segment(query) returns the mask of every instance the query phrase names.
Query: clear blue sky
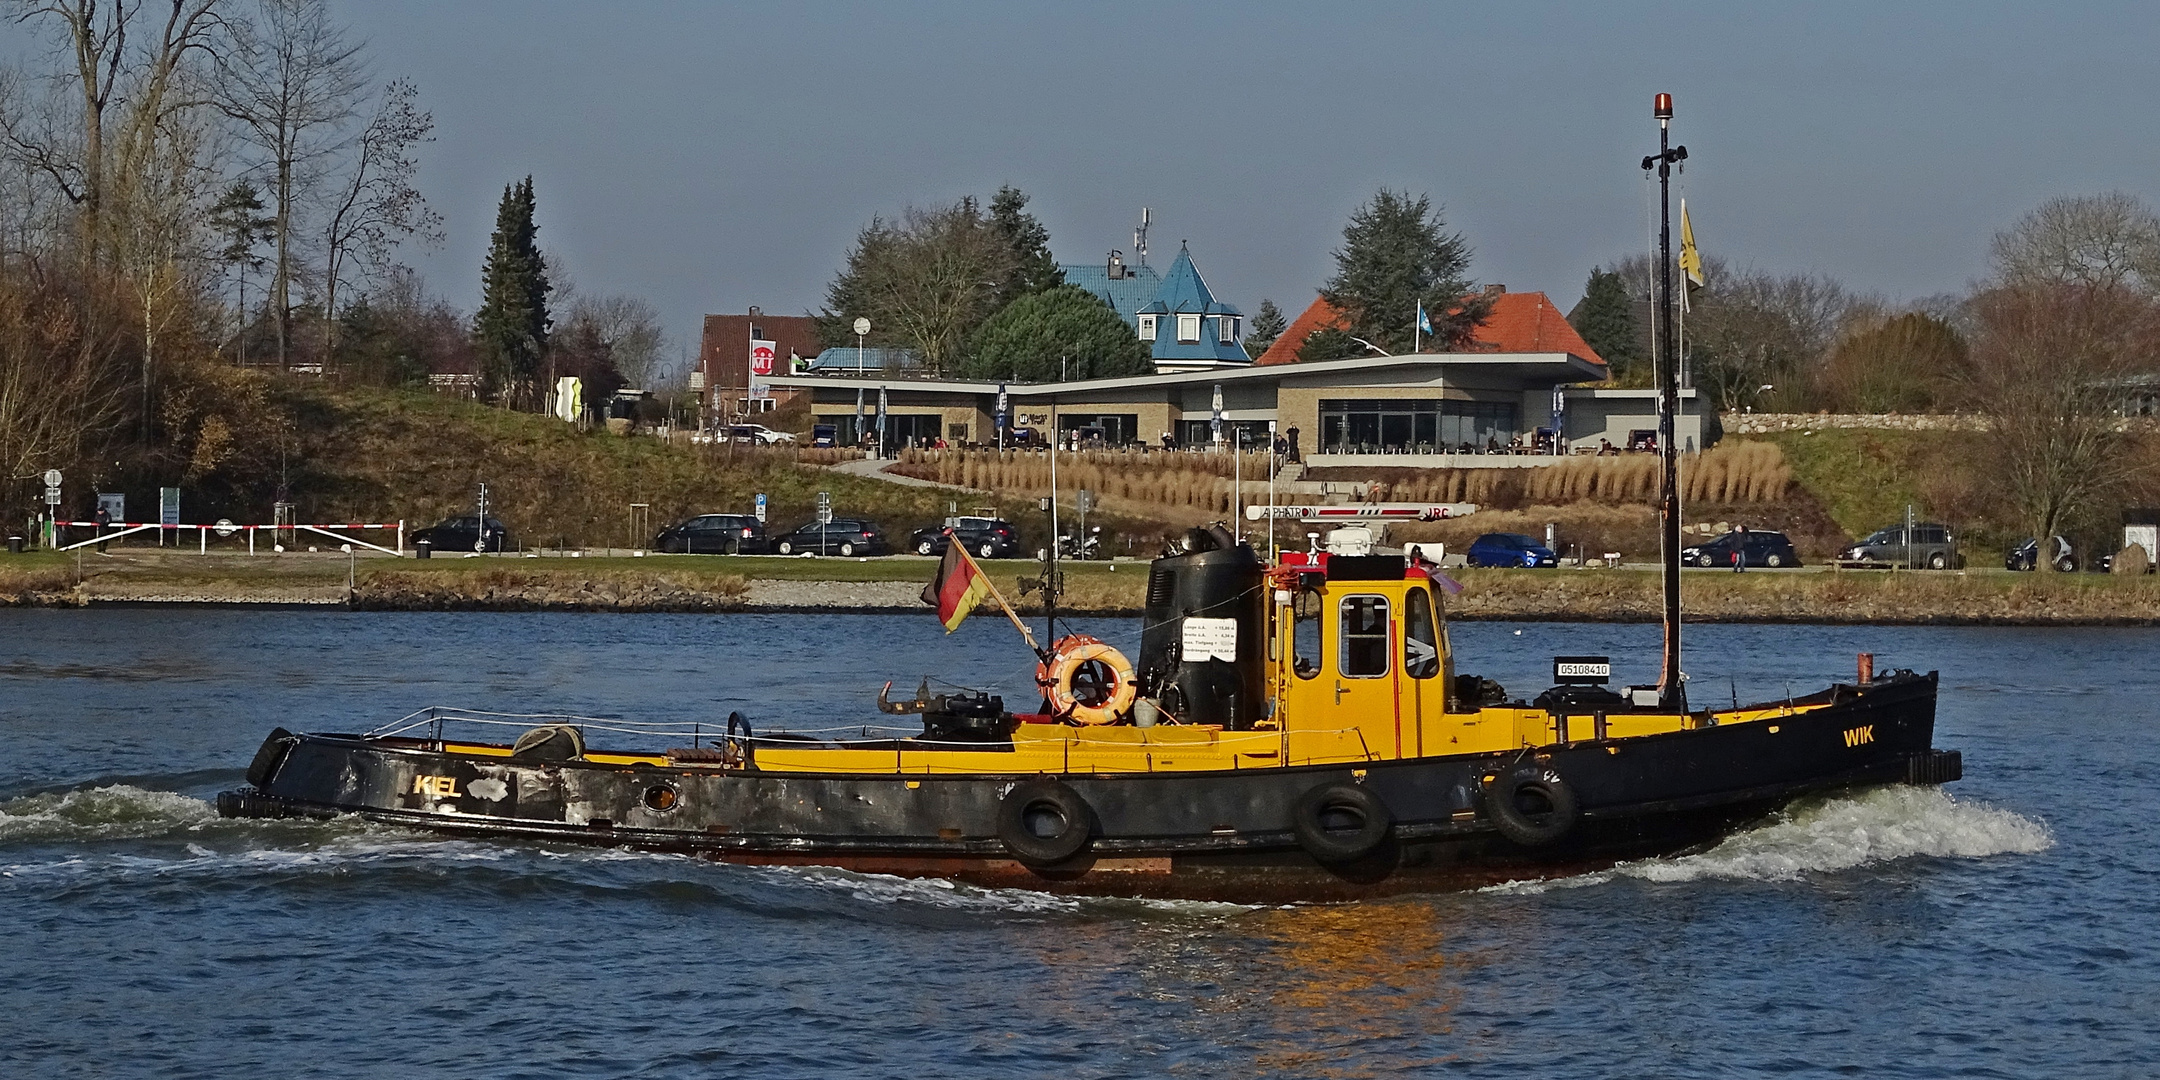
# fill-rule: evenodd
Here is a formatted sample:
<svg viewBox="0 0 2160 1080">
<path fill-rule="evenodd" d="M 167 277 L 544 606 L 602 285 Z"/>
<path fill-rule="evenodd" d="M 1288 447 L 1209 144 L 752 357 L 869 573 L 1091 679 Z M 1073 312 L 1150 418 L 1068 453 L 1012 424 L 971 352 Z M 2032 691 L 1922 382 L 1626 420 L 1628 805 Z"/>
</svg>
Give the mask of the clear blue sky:
<svg viewBox="0 0 2160 1080">
<path fill-rule="evenodd" d="M 814 308 L 856 231 L 870 216 L 1014 184 L 1030 192 L 1061 260 L 1092 260 L 1125 247 L 1142 205 L 1154 208 L 1153 260 L 1165 267 L 1184 238 L 1217 294 L 1249 311 L 1269 296 L 1294 316 L 1324 277 L 1346 213 L 1380 184 L 1430 193 L 1476 248 L 1473 277 L 1574 301 L 1591 265 L 1644 249 L 1647 205 L 1638 159 L 1656 145 L 1649 100 L 1660 89 L 1677 95 L 1676 137 L 1692 151 L 1685 189 L 1705 251 L 1770 270 L 1823 270 L 1858 288 L 1907 299 L 1958 289 L 1982 273 L 1990 235 L 2048 196 L 2119 188 L 2160 203 L 2160 5 L 2047 3 L 1663 4 L 1488 2 L 1470 4 L 583 3 L 345 0 L 338 9 L 371 43 L 381 72 L 414 77 L 440 128 L 425 156 L 424 189 L 449 226 L 447 244 L 418 262 L 436 290 L 469 305 L 502 185 L 535 175 L 543 245 L 562 257 L 583 291 L 640 293 L 658 304 L 675 339 L 694 340 L 700 313 Z"/>
</svg>

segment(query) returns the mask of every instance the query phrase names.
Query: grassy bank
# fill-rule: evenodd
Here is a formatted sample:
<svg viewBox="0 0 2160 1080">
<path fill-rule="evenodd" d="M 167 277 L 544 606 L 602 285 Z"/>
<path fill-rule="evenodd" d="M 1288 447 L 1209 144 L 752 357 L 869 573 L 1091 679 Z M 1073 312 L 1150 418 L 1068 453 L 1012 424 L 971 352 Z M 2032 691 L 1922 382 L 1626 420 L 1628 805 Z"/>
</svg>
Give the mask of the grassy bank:
<svg viewBox="0 0 2160 1080">
<path fill-rule="evenodd" d="M 30 555 L 0 567 L 0 605 L 70 606 L 168 592 L 257 601 L 317 588 L 342 598 L 349 573 L 353 606 L 378 610 L 539 610 L 711 612 L 770 608 L 917 609 L 916 594 L 933 572 L 932 560 L 679 557 L 613 558 L 358 560 L 329 555 L 268 557 L 167 555 L 84 560 L 80 578 L 73 559 Z M 1683 578 L 1686 615 L 1696 621 L 2010 625 L 2160 625 L 2160 577 L 2032 574 L 1982 569 L 1964 573 L 1800 572 L 1735 574 L 1692 570 Z M 1466 591 L 1447 602 L 1454 618 L 1610 621 L 1656 621 L 1662 597 L 1656 572 L 1635 570 L 1457 571 Z M 1061 606 L 1076 613 L 1131 614 L 1143 605 L 1147 563 L 1065 563 L 1067 592 Z M 998 588 L 1022 611 L 1039 612 L 1039 602 L 1019 591 L 1020 581 L 1039 572 L 1032 561 L 996 560 L 984 564 Z"/>
</svg>

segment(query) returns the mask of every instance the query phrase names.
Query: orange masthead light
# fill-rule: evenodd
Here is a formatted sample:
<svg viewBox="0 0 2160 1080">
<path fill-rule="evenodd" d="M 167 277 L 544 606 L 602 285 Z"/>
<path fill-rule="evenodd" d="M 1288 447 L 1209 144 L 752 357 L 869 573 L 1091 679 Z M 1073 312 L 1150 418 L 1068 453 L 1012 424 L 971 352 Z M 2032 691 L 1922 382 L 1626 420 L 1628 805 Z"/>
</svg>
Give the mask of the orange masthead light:
<svg viewBox="0 0 2160 1080">
<path fill-rule="evenodd" d="M 1663 120 L 1671 119 L 1673 115 L 1672 95 L 1665 93 L 1660 93 L 1655 96 L 1654 117 Z"/>
</svg>

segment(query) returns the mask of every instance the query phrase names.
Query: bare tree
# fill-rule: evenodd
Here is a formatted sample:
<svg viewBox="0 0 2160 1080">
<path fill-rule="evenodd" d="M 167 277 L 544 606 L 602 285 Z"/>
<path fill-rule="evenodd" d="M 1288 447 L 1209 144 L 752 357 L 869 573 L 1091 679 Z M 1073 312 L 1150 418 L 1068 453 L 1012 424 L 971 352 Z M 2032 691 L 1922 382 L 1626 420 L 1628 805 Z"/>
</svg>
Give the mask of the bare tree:
<svg viewBox="0 0 2160 1080">
<path fill-rule="evenodd" d="M 626 296 L 591 297 L 579 296 L 572 301 L 568 323 L 573 326 L 590 326 L 594 337 L 605 349 L 618 373 L 633 387 L 650 388 L 664 375 L 661 369 L 667 341 L 657 309 L 644 299 Z"/>
<path fill-rule="evenodd" d="M 103 448 L 96 443 L 125 422 L 131 382 L 122 368 L 107 361 L 120 343 L 114 340 L 84 341 L 82 337 L 102 329 L 87 318 L 74 288 L 36 268 L 0 277 L 0 479 L 30 478 L 46 468 L 80 461 Z"/>
<path fill-rule="evenodd" d="M 844 324 L 859 315 L 870 318 L 876 340 L 913 350 L 931 373 L 942 373 L 958 362 L 967 335 L 993 312 L 995 299 L 1015 260 L 1013 250 L 994 229 L 971 196 L 951 206 L 926 210 L 909 207 L 898 220 L 875 219 L 862 231 L 843 271 L 829 287 L 825 321 Z"/>
<path fill-rule="evenodd" d="M 125 214 L 113 215 L 114 264 L 136 303 L 141 324 L 140 383 L 143 439 L 149 443 L 152 414 L 152 396 L 161 336 L 190 319 L 203 298 L 195 294 L 213 257 L 206 247 L 212 238 L 204 227 L 206 192 L 214 189 L 215 173 L 209 166 L 209 146 L 216 137 L 207 125 L 181 113 L 161 125 L 162 137 L 153 141 L 151 154 L 133 164 L 125 180 Z"/>
<path fill-rule="evenodd" d="M 408 80 L 398 79 L 384 86 L 371 117 L 353 139 L 346 157 L 345 172 L 332 192 L 324 238 L 322 345 L 325 358 L 334 353 L 338 289 L 351 271 L 377 272 L 391 268 L 393 251 L 404 238 L 417 237 L 429 245 L 441 240 L 441 217 L 429 208 L 414 182 L 419 166 L 412 153 L 415 145 L 432 139 L 432 114 L 417 107 L 417 88 Z"/>
<path fill-rule="evenodd" d="M 2153 374 L 2155 348 L 2160 346 L 2160 312 L 2153 301 L 2120 286 L 2031 285 L 1995 289 L 1974 300 L 1977 334 L 1962 388 L 1970 405 L 1990 423 L 1988 442 L 2006 501 L 2044 546 L 2131 478 L 2135 469 L 2122 404 L 2139 377 Z"/>
<path fill-rule="evenodd" d="M 2134 196 L 2119 191 L 2090 196 L 2069 196 L 2050 199 L 1994 238 L 1990 256 L 1999 283 L 2016 286 L 2054 283 L 2104 287 L 2134 286 L 2148 292 L 2160 290 L 2160 217 Z"/>
<path fill-rule="evenodd" d="M 303 253 L 295 249 L 301 208 L 321 182 L 326 159 L 338 152 L 341 131 L 357 114 L 368 83 L 357 43 L 331 18 L 325 0 L 260 0 L 256 18 L 236 30 L 236 46 L 221 65 L 220 105 L 263 155 L 268 172 L 275 233 L 270 288 L 279 365 L 290 365 L 292 286 Z"/>
<path fill-rule="evenodd" d="M 157 142 L 169 117 L 199 102 L 175 90 L 193 53 L 210 50 L 227 28 L 215 0 L 166 0 L 145 12 L 144 0 L 13 0 L 13 21 L 57 24 L 57 39 L 67 59 L 52 77 L 57 92 L 35 109 L 0 112 L 0 135 L 10 150 L 44 175 L 78 208 L 79 252 L 86 268 L 95 270 L 110 247 L 107 220 L 116 180 L 125 185 L 157 152 Z"/>
</svg>

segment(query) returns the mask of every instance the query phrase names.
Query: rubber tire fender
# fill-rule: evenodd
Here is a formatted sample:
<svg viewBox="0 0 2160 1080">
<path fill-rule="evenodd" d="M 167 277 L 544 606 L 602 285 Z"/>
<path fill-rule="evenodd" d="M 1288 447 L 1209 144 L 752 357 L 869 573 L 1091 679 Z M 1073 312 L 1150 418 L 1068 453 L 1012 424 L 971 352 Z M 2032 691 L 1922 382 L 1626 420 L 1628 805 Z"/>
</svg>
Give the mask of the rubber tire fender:
<svg viewBox="0 0 2160 1080">
<path fill-rule="evenodd" d="M 999 839 L 1015 858 L 1028 865 L 1045 866 L 1064 862 L 1082 853 L 1092 841 L 1095 824 L 1093 810 L 1078 793 L 1062 782 L 1045 778 L 1021 782 L 1003 798 L 998 810 L 997 831 Z M 1064 826 L 1054 835 L 1042 836 L 1029 827 L 1029 816 L 1046 811 L 1055 814 Z"/>
<path fill-rule="evenodd" d="M 1292 811 L 1292 829 L 1301 848 L 1322 862 L 1346 862 L 1362 857 L 1377 848 L 1388 836 L 1392 828 L 1392 814 L 1381 799 L 1363 786 L 1346 783 L 1330 783 L 1315 786 L 1299 798 Z M 1326 829 L 1325 815 L 1348 811 L 1361 821 L 1356 831 L 1347 834 Z"/>
<path fill-rule="evenodd" d="M 1532 762 L 1524 762 L 1499 775 L 1487 785 L 1484 793 L 1485 815 L 1496 830 L 1509 840 L 1526 847 L 1544 846 L 1560 840 L 1572 830 L 1579 816 L 1579 801 L 1567 783 L 1551 767 Z M 1527 789 L 1543 793 L 1552 809 L 1535 815 L 1522 809 L 1516 802 L 1517 795 Z"/>
</svg>

